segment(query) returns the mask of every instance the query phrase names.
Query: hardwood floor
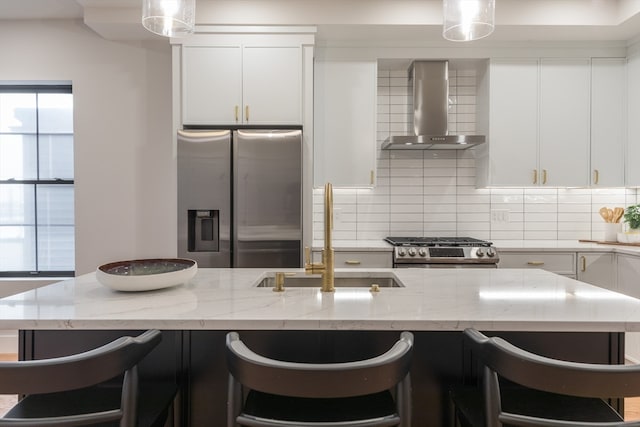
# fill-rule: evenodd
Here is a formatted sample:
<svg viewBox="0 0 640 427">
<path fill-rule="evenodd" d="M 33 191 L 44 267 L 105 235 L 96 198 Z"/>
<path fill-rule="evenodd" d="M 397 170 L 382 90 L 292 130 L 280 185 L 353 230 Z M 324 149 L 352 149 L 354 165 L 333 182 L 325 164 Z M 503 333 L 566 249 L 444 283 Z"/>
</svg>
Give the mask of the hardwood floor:
<svg viewBox="0 0 640 427">
<path fill-rule="evenodd" d="M 640 420 L 640 396 L 635 398 L 631 398 L 625 399 L 625 421 Z"/>
</svg>

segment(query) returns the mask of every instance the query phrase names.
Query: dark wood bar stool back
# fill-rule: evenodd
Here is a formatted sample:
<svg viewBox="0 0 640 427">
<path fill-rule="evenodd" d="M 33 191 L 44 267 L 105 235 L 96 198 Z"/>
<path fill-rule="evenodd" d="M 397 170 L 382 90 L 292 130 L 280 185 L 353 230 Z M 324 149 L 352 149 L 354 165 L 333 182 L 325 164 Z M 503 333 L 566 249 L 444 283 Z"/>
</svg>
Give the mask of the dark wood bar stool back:
<svg viewBox="0 0 640 427">
<path fill-rule="evenodd" d="M 85 352 L 63 357 L 36 360 L 9 362 L 0 362 L 0 394 L 17 394 L 25 396 L 0 419 L 0 426 L 43 427 L 62 426 L 66 427 L 91 425 L 129 427 L 138 426 L 163 426 L 177 391 L 176 382 L 156 383 L 149 387 L 149 393 L 141 393 L 137 367 L 139 362 L 161 342 L 161 331 L 149 330 L 136 337 L 121 337 L 105 345 Z"/>
<path fill-rule="evenodd" d="M 239 425 L 260 427 L 291 426 L 409 426 L 411 413 L 410 379 L 409 372 L 413 347 L 413 334 L 404 331 L 393 346 L 383 354 L 369 359 L 339 363 L 310 363 L 288 362 L 267 358 L 252 351 L 241 341 L 237 332 L 227 334 L 227 359 L 230 373 L 229 382 L 228 427 Z"/>
<path fill-rule="evenodd" d="M 610 406 L 607 399 L 640 396 L 640 365 L 611 365 L 570 362 L 549 358 L 523 350 L 498 337 L 489 338 L 477 330 L 468 329 L 464 331 L 466 344 L 470 346 L 473 354 L 483 366 L 482 387 L 454 387 L 451 392 L 455 415 L 459 425 L 497 427 L 505 426 L 556 427 L 640 426 L 640 422 L 624 422 L 623 417 Z"/>
</svg>

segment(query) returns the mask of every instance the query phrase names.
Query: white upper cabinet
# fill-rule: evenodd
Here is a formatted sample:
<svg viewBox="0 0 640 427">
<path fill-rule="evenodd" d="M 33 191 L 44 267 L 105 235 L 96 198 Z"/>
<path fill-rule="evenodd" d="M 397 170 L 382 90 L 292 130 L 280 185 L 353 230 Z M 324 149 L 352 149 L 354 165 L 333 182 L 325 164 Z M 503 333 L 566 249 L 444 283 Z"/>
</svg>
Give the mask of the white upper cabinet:
<svg viewBox="0 0 640 427">
<path fill-rule="evenodd" d="M 487 163 L 488 184 L 496 186 L 528 186 L 534 184 L 534 175 L 537 171 L 538 143 L 538 60 L 492 60 L 490 66 L 490 121 L 489 142 L 486 147 L 480 146 L 475 150 L 490 150 L 484 158 Z"/>
<path fill-rule="evenodd" d="M 377 61 L 316 61 L 314 69 L 314 185 L 319 186 L 326 182 L 330 182 L 334 185 L 344 187 L 371 187 L 374 183 L 374 172 L 376 168 L 376 127 Z"/>
<path fill-rule="evenodd" d="M 538 180 L 543 186 L 589 186 L 590 120 L 590 59 L 542 59 L 540 67 L 540 159 Z"/>
<path fill-rule="evenodd" d="M 243 88 L 244 122 L 248 124 L 301 124 L 302 53 L 300 47 L 267 47 L 245 46 L 243 50 Z"/>
<path fill-rule="evenodd" d="M 629 58 L 627 66 L 628 90 L 628 119 L 627 149 L 626 158 L 627 162 L 626 167 L 626 185 L 631 186 L 640 186 L 640 168 L 638 165 L 638 159 L 640 159 L 640 52 L 637 51 L 635 55 Z"/>
<path fill-rule="evenodd" d="M 590 59 L 491 59 L 489 67 L 489 126 L 488 145 L 477 147 L 478 186 L 543 186 L 556 187 L 589 185 L 590 107 Z"/>
<path fill-rule="evenodd" d="M 188 125 L 213 125 L 254 124 L 258 125 L 273 124 L 283 125 L 290 124 L 298 125 L 302 123 L 302 46 L 254 46 L 237 44 L 228 46 L 182 46 L 182 123 Z"/>
<path fill-rule="evenodd" d="M 225 124 L 238 123 L 240 118 L 240 109 L 242 105 L 242 50 L 240 46 L 218 46 L 214 47 L 196 46 L 184 46 L 182 52 L 182 115 L 184 124 Z"/>
<path fill-rule="evenodd" d="M 626 60 L 621 58 L 593 58 L 592 63 L 592 74 L 591 95 L 592 99 L 591 122 L 591 185 L 595 187 L 619 187 L 624 186 L 624 146 L 626 139 L 625 119 L 626 97 Z"/>
</svg>

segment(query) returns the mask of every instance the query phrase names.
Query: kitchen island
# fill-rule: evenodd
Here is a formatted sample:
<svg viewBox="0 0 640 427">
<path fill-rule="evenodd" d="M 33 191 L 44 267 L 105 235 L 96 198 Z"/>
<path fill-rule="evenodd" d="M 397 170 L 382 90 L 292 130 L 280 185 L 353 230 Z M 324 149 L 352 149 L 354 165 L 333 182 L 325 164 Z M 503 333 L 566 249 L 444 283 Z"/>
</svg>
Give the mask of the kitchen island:
<svg viewBox="0 0 640 427">
<path fill-rule="evenodd" d="M 274 273 L 255 269 L 201 269 L 189 283 L 172 288 L 140 293 L 115 292 L 99 284 L 92 273 L 0 300 L 0 329 L 21 329 L 21 357 L 28 359 L 80 350 L 119 334 L 150 328 L 165 330 L 162 352 L 154 361 L 153 371 L 176 376 L 183 384 L 183 422 L 187 425 L 220 424 L 224 422 L 226 379 L 224 336 L 228 330 L 239 330 L 249 345 L 274 357 L 319 355 L 329 361 L 375 354 L 389 346 L 403 329 L 413 331 L 416 337 L 412 377 L 414 388 L 414 420 L 416 425 L 443 425 L 448 411 L 446 384 L 473 380 L 475 371 L 462 343 L 460 331 L 471 326 L 489 333 L 499 333 L 519 345 L 553 356 L 603 363 L 622 363 L 624 353 L 624 331 L 640 331 L 640 300 L 593 286 L 542 270 L 528 269 L 423 269 L 337 270 L 336 275 L 394 275 L 405 287 L 381 289 L 371 293 L 369 288 L 337 288 L 335 293 L 322 293 L 316 288 L 286 288 L 283 293 L 255 286 L 265 277 Z M 287 269 L 290 274 L 305 275 L 302 269 Z M 356 344 L 357 354 L 349 351 Z"/>
</svg>

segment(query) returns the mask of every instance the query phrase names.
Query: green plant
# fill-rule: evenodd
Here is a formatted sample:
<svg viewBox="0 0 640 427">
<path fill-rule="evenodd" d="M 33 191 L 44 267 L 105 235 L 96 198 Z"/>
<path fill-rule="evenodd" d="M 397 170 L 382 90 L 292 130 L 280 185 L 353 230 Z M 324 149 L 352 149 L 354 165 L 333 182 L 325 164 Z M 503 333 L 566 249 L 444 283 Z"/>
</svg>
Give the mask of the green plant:
<svg viewBox="0 0 640 427">
<path fill-rule="evenodd" d="M 628 223 L 631 229 L 640 229 L 640 204 L 636 204 L 638 205 L 633 205 L 628 207 L 625 211 L 624 216 L 625 221 Z"/>
</svg>

